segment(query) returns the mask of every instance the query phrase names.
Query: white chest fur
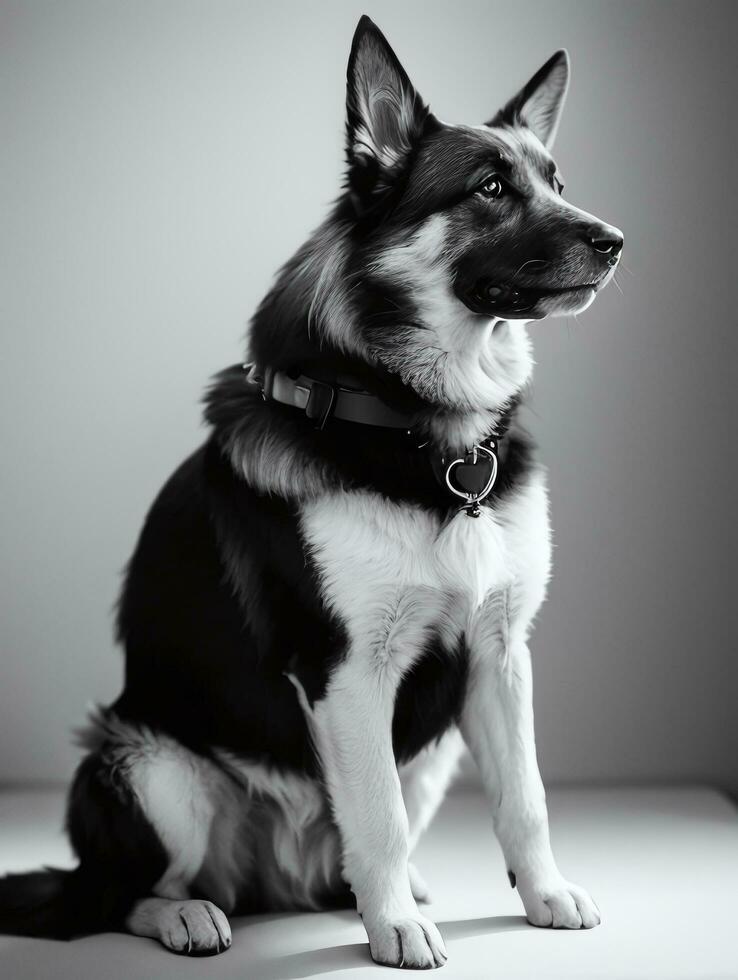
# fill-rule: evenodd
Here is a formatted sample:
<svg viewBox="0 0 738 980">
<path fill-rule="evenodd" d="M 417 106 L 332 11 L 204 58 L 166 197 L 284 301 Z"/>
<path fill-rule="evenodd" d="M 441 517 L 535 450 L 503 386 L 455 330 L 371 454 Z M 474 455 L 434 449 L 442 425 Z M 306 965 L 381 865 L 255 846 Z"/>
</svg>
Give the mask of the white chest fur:
<svg viewBox="0 0 738 980">
<path fill-rule="evenodd" d="M 437 516 L 416 505 L 396 503 L 369 491 L 339 492 L 302 505 L 301 530 L 317 568 L 324 602 L 346 627 L 353 652 L 404 672 L 419 654 L 430 629 L 439 633 L 450 645 L 462 630 L 469 635 L 489 593 L 515 593 L 514 607 L 530 620 L 543 598 L 549 572 L 550 550 L 546 494 L 540 471 L 496 508 L 483 508 L 481 517 L 473 518 L 461 513 L 443 527 Z"/>
</svg>

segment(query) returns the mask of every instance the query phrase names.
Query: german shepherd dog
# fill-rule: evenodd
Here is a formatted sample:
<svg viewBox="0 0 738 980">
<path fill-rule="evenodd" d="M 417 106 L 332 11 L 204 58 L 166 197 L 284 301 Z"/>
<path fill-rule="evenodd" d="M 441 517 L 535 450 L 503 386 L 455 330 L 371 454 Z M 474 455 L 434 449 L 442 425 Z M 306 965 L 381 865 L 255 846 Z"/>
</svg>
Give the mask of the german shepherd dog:
<svg viewBox="0 0 738 980">
<path fill-rule="evenodd" d="M 129 566 L 119 606 L 118 633 L 126 652 L 125 689 L 111 706 L 99 710 L 82 736 L 86 752 L 70 789 L 67 819 L 78 868 L 7 876 L 0 884 L 0 932 L 65 937 L 115 928 L 157 939 L 177 953 L 202 954 L 226 950 L 232 942 L 226 914 L 355 905 L 363 920 L 374 961 L 395 966 L 437 968 L 448 958 L 438 929 L 418 908 L 427 891 L 409 856 L 442 800 L 465 743 L 479 767 L 508 871 L 532 925 L 579 929 L 599 924 L 599 911 L 587 892 L 561 875 L 551 851 L 544 792 L 535 753 L 528 634 L 550 577 L 550 537 L 545 476 L 515 415 L 532 366 L 526 322 L 585 310 L 612 276 L 622 247 L 621 231 L 563 200 L 563 181 L 550 152 L 569 82 L 568 54 L 559 50 L 486 125 L 443 123 L 423 103 L 381 32 L 364 16 L 355 33 L 348 67 L 346 183 L 329 217 L 282 270 L 251 321 L 247 362 L 221 372 L 205 397 L 209 438 L 169 479 L 149 512 Z"/>
</svg>

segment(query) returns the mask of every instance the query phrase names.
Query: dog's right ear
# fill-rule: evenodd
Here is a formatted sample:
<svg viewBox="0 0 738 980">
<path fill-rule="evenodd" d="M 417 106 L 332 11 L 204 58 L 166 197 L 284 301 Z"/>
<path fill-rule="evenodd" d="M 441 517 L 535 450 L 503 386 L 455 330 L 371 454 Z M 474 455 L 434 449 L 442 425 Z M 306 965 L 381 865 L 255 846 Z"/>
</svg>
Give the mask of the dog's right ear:
<svg viewBox="0 0 738 980">
<path fill-rule="evenodd" d="M 549 150 L 552 145 L 556 134 L 568 88 L 570 72 L 569 56 L 565 49 L 560 49 L 544 64 L 526 84 L 487 125 L 491 127 L 506 124 L 513 126 L 519 124 L 527 126 Z"/>
<path fill-rule="evenodd" d="M 360 20 L 354 35 L 347 73 L 347 112 L 346 135 L 347 141 L 348 187 L 357 212 L 363 213 L 378 206 L 396 186 L 408 164 L 417 140 L 423 132 L 430 114 L 384 36 L 365 14 Z"/>
</svg>

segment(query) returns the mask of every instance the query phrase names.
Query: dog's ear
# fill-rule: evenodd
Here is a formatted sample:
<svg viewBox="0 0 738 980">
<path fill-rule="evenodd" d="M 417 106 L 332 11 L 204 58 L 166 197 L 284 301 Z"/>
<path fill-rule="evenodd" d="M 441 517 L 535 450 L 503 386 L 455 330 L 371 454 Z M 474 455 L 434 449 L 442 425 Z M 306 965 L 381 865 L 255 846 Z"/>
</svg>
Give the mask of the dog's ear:
<svg viewBox="0 0 738 980">
<path fill-rule="evenodd" d="M 365 14 L 360 20 L 354 36 L 347 72 L 347 119 L 346 123 L 348 184 L 355 205 L 360 212 L 370 209 L 385 197 L 397 184 L 408 164 L 414 148 L 429 119 L 430 114 L 384 36 Z"/>
<path fill-rule="evenodd" d="M 497 114 L 487 125 L 492 126 L 505 124 L 512 125 L 526 125 L 546 147 L 550 148 L 554 141 L 568 88 L 570 69 L 569 56 L 565 49 L 561 49 L 554 54 L 535 74 L 527 83 Z"/>
</svg>

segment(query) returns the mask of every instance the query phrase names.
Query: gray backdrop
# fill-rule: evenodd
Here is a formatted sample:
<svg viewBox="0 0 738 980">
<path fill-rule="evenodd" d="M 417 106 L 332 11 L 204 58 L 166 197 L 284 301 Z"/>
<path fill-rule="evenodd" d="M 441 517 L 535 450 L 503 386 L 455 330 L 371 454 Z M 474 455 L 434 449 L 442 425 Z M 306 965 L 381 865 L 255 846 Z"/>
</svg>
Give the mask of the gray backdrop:
<svg viewBox="0 0 738 980">
<path fill-rule="evenodd" d="M 532 326 L 537 356 L 531 420 L 550 470 L 556 547 L 554 582 L 534 639 L 537 727 L 544 777 L 572 781 L 701 780 L 738 790 L 736 703 L 733 420 L 736 409 L 733 295 L 736 222 L 735 5 L 713 3 L 347 2 L 317 3 L 67 2 L 2 3 L 0 25 L 2 168 L 1 534 L 0 779 L 66 779 L 76 756 L 67 737 L 91 700 L 112 700 L 120 687 L 121 661 L 111 639 L 112 608 L 121 574 L 150 501 L 170 470 L 203 438 L 198 397 L 209 374 L 240 357 L 244 326 L 275 270 L 319 220 L 339 186 L 345 65 L 355 22 L 365 10 L 381 25 L 422 93 L 443 119 L 481 123 L 559 46 L 567 46 L 574 62 L 572 87 L 556 152 L 572 200 L 625 230 L 626 245 L 619 279 L 584 316 Z"/>
</svg>

